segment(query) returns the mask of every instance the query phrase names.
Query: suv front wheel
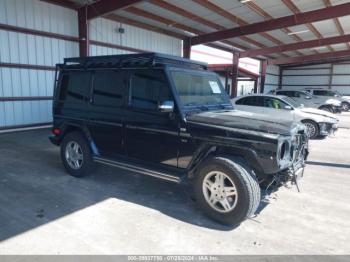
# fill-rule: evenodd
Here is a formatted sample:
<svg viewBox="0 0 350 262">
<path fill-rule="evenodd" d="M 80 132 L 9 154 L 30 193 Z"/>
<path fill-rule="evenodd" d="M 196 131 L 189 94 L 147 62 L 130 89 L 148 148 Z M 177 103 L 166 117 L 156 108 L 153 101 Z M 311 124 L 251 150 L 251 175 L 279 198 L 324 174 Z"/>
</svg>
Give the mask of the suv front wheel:
<svg viewBox="0 0 350 262">
<path fill-rule="evenodd" d="M 88 175 L 92 171 L 93 167 L 93 162 L 90 148 L 84 136 L 79 132 L 75 131 L 67 134 L 64 138 L 61 145 L 61 158 L 65 168 L 68 173 L 73 176 L 78 177 L 82 177 Z"/>
<path fill-rule="evenodd" d="M 216 157 L 208 160 L 202 166 L 195 174 L 194 185 L 195 196 L 200 207 L 209 217 L 223 224 L 233 226 L 239 224 L 247 218 L 251 217 L 256 211 L 260 202 L 260 188 L 257 180 L 255 176 L 245 164 L 237 159 L 232 159 L 221 157 Z"/>
</svg>

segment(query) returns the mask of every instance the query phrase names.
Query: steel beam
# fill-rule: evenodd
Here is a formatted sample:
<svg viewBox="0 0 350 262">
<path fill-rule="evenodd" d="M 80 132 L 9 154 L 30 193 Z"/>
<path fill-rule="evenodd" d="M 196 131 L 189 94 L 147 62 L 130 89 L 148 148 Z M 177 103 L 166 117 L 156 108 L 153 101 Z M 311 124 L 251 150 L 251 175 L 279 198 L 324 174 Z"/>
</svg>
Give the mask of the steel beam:
<svg viewBox="0 0 350 262">
<path fill-rule="evenodd" d="M 87 6 L 87 19 L 90 20 L 107 14 L 117 10 L 123 9 L 137 3 L 143 1 L 141 0 L 101 0 L 99 1 L 94 3 Z"/>
<path fill-rule="evenodd" d="M 344 50 L 340 51 L 330 52 L 304 56 L 285 58 L 270 60 L 268 60 L 268 64 L 271 65 L 277 65 L 296 64 L 301 64 L 316 61 L 323 61 L 328 62 L 326 61 L 330 59 L 341 58 L 350 58 L 350 50 Z"/>
<path fill-rule="evenodd" d="M 192 37 L 191 42 L 192 45 L 204 44 L 205 43 L 218 41 L 226 39 L 248 35 L 258 33 L 284 28 L 292 26 L 310 23 L 334 18 L 349 15 L 350 11 L 350 3 L 346 3 L 338 5 L 316 10 L 306 12 L 283 17 L 266 21 L 256 23 L 234 28 L 210 33 L 196 36 Z"/>
<path fill-rule="evenodd" d="M 87 19 L 87 6 L 83 7 L 78 10 L 78 22 L 79 42 L 79 51 L 80 57 L 85 57 L 89 55 L 89 22 Z"/>
<path fill-rule="evenodd" d="M 241 58 L 246 57 L 255 57 L 260 55 L 264 55 L 283 52 L 316 47 L 329 45 L 341 43 L 345 43 L 350 42 L 350 34 L 346 35 L 332 37 L 314 40 L 306 41 L 295 43 L 276 46 L 272 47 L 257 49 L 253 49 L 241 52 L 240 55 Z"/>
</svg>

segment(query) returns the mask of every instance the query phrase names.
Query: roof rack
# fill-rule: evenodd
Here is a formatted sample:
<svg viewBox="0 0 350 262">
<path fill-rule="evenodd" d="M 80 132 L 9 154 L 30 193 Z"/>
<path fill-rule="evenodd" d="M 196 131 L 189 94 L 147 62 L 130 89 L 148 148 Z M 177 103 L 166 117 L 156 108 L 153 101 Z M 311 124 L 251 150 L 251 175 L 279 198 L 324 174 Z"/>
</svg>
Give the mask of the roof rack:
<svg viewBox="0 0 350 262">
<path fill-rule="evenodd" d="M 70 58 L 65 58 L 64 61 L 63 67 L 82 67 L 86 68 L 93 67 L 143 67 L 147 66 L 148 67 L 169 65 L 176 66 L 184 66 L 196 69 L 202 69 L 207 70 L 207 65 L 208 64 L 179 57 L 164 54 L 154 53 L 138 53 L 136 54 L 115 55 L 101 56 L 80 57 Z"/>
</svg>

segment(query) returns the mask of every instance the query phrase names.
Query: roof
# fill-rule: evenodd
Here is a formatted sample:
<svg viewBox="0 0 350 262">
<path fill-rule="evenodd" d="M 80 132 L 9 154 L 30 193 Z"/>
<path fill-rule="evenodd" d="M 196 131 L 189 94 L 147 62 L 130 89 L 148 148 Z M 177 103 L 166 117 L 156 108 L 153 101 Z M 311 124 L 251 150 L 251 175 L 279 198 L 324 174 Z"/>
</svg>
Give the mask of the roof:
<svg viewBox="0 0 350 262">
<path fill-rule="evenodd" d="M 134 54 L 113 55 L 101 56 L 78 57 L 68 58 L 64 58 L 64 64 L 60 67 L 82 67 L 86 68 L 91 67 L 144 67 L 164 65 L 168 65 L 182 67 L 186 67 L 196 69 L 207 69 L 207 64 L 205 63 L 192 60 L 175 56 L 163 54 L 155 53 L 138 53 Z"/>
<path fill-rule="evenodd" d="M 103 17 L 119 22 L 155 30 L 171 36 L 203 43 L 230 51 L 235 50 L 248 52 L 253 50 L 259 52 L 252 57 L 272 60 L 274 64 L 290 64 L 290 58 L 294 58 L 293 63 L 304 63 L 310 60 L 314 61 L 350 58 L 350 0 L 257 0 L 244 2 L 239 0 L 191 0 L 186 1 L 180 0 L 146 0 L 115 1 L 119 8 L 105 12 L 111 1 L 107 0 L 96 1 L 92 0 L 45 0 L 72 8 L 73 4 L 77 9 L 89 3 L 95 13 L 100 12 Z M 203 39 L 213 39 L 218 41 L 208 41 Z M 127 2 L 131 4 L 123 4 L 117 2 Z M 234 32 L 236 37 L 231 37 Z M 266 53 L 261 55 L 262 50 Z"/>
</svg>

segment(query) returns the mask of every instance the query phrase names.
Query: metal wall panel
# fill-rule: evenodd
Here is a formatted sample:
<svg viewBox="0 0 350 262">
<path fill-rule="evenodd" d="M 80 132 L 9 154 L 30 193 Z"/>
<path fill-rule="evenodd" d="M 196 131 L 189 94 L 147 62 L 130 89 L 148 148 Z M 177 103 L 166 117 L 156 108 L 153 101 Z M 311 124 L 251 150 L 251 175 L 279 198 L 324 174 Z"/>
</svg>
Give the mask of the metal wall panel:
<svg viewBox="0 0 350 262">
<path fill-rule="evenodd" d="M 50 4 L 36 0 L 0 0 L 0 23 L 15 26 L 48 32 L 72 36 L 78 36 L 77 13 L 73 10 Z M 0 30 L 0 62 L 5 63 L 40 65 L 53 66 L 57 63 L 62 62 L 64 57 L 75 56 L 79 54 L 78 44 L 74 42 L 33 35 L 22 33 Z M 21 97 L 52 96 L 53 89 L 54 71 L 42 70 L 23 69 L 0 67 L 0 97 Z M 46 100 L 39 101 L 0 101 L 0 129 L 8 126 L 46 123 L 52 121 L 51 108 L 52 101 Z"/>
<path fill-rule="evenodd" d="M 101 18 L 91 20 L 90 27 L 90 36 L 91 40 L 95 40 L 118 45 L 123 46 L 130 47 L 147 51 L 165 53 L 167 54 L 181 56 L 182 48 L 182 41 L 172 37 L 138 28 L 136 27 L 118 23 L 113 21 Z M 122 50 L 118 50 L 118 49 L 102 47 L 91 45 L 90 50 L 92 55 L 120 54 L 127 53 L 132 53 Z M 118 30 L 120 27 L 124 29 L 124 33 L 119 33 Z"/>
<path fill-rule="evenodd" d="M 266 76 L 264 88 L 264 93 L 268 93 L 270 91 L 278 88 L 279 76 L 279 66 L 273 65 L 268 65 L 266 69 Z"/>
<path fill-rule="evenodd" d="M 345 63 L 341 64 L 332 64 L 328 63 L 326 64 L 321 64 L 308 66 L 285 68 L 283 71 L 282 88 L 289 88 L 302 89 L 310 87 L 325 88 L 325 89 L 330 88 L 341 92 L 345 94 L 350 94 L 350 64 Z"/>
<path fill-rule="evenodd" d="M 77 12 L 69 9 L 37 0 L 0 0 L 0 23 L 25 28 L 70 36 L 78 37 L 78 27 Z M 52 66 L 63 61 L 64 57 L 79 56 L 79 44 L 75 42 L 11 31 L 0 30 L 0 63 L 22 64 L 46 66 Z M 149 51 L 165 53 L 180 56 L 182 49 L 182 40 L 130 26 L 121 24 L 105 19 L 99 18 L 91 21 L 90 31 L 91 39 L 98 41 Z M 23 69 L 0 67 L 0 97 L 35 97 L 40 96 L 47 97 L 52 96 L 54 76 L 54 71 L 45 70 Z M 40 101 L 0 101 L 0 129 L 9 126 L 42 123 L 50 122 L 52 118 L 51 111 L 51 101 L 47 100 Z M 131 52 L 120 49 L 91 45 L 90 49 L 91 55 L 126 54 Z M 118 31 L 118 27 L 123 27 L 125 31 L 122 35 Z"/>
<path fill-rule="evenodd" d="M 325 85 L 325 86 L 329 85 L 329 75 L 323 76 L 310 76 L 301 75 L 297 76 L 284 76 L 282 81 L 283 85 L 284 86 L 288 85 L 299 86 L 318 85 Z"/>
</svg>

